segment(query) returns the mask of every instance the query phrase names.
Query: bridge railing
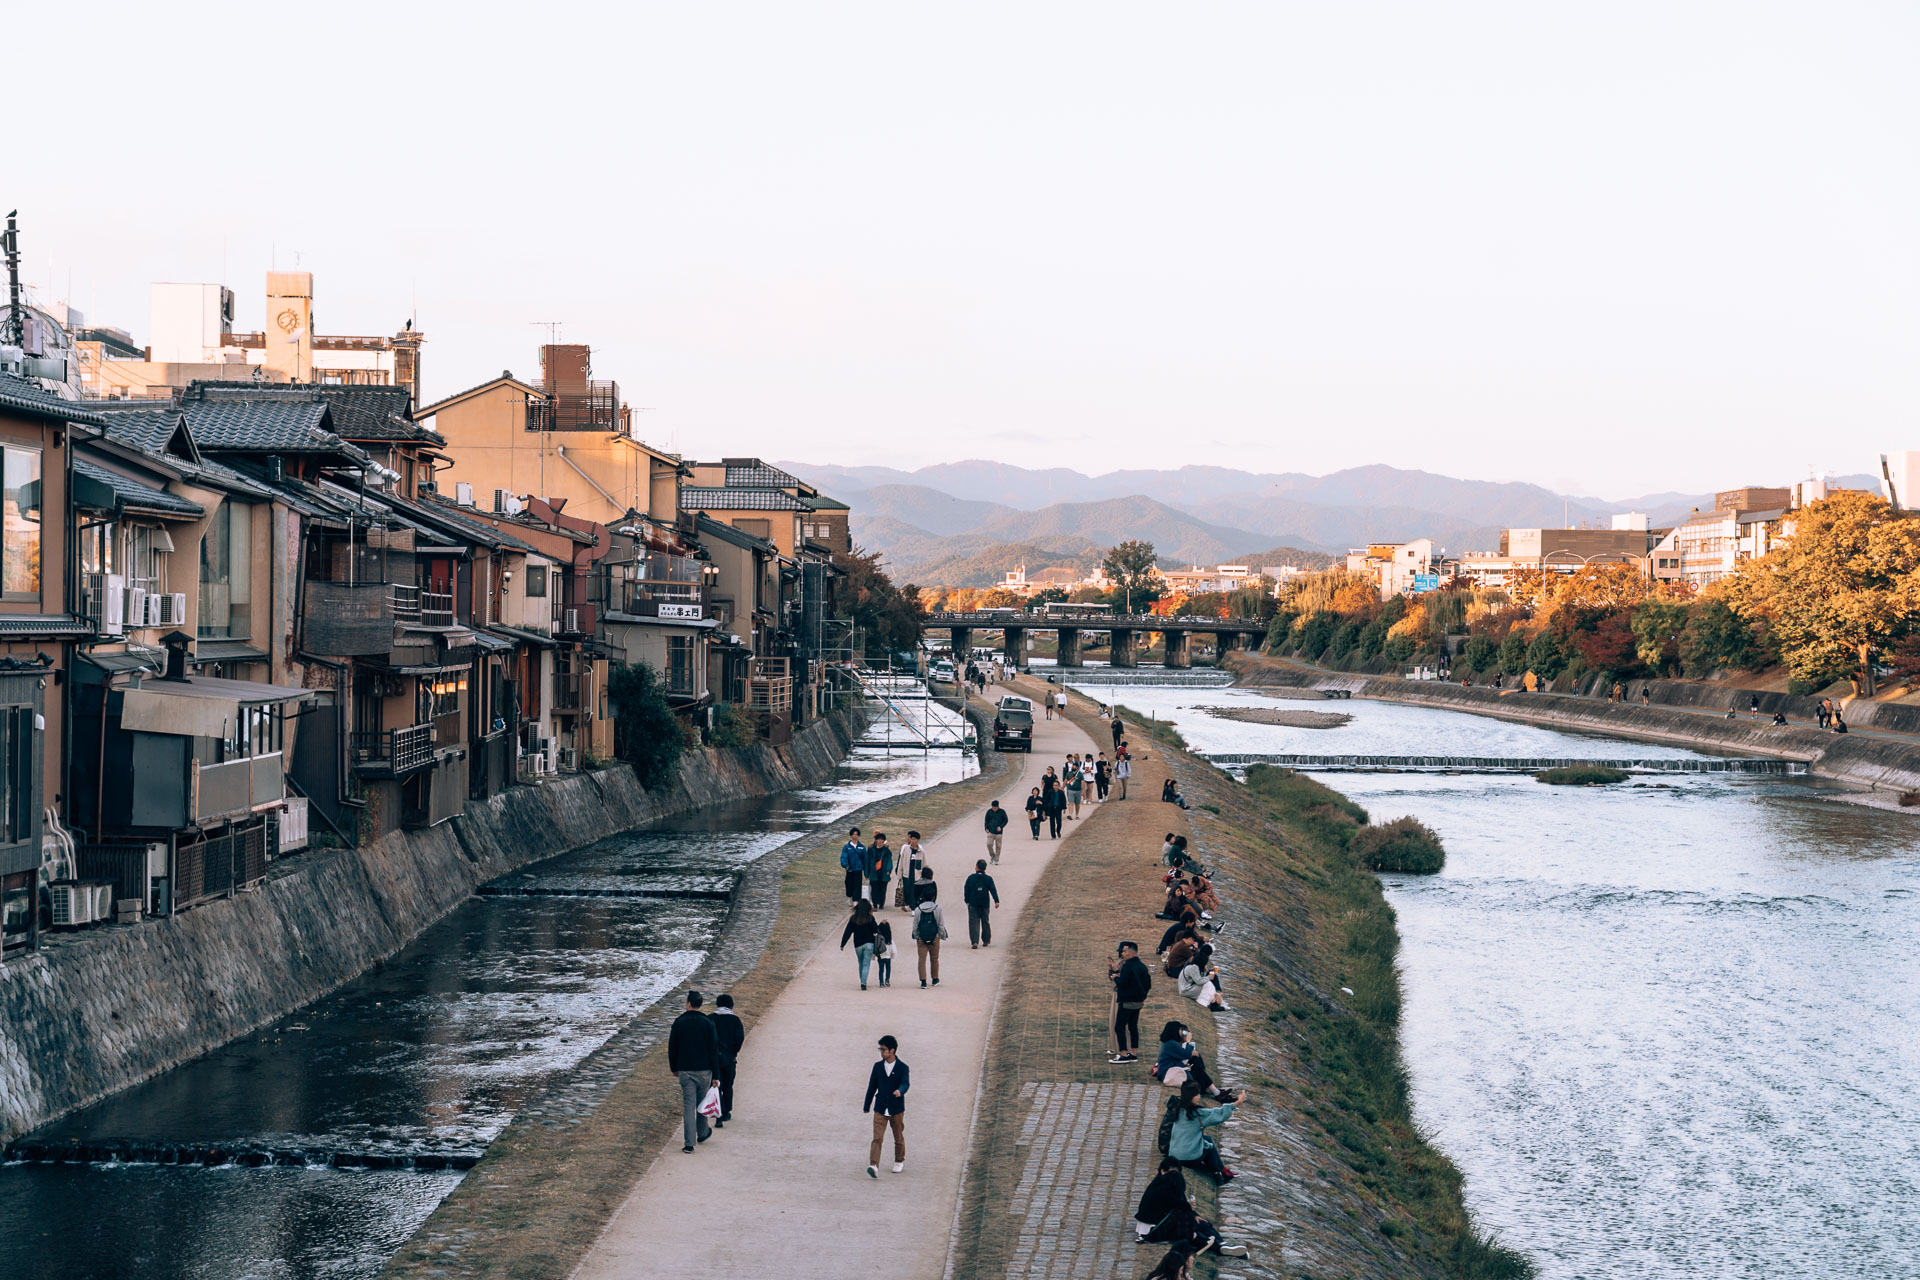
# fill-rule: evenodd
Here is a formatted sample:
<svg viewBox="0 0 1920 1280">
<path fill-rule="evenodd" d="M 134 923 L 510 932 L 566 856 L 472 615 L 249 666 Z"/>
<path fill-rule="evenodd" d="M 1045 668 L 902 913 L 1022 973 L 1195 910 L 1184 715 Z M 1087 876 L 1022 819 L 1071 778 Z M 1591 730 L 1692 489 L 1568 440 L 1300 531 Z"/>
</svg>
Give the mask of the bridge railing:
<svg viewBox="0 0 1920 1280">
<path fill-rule="evenodd" d="M 1134 615 L 1093 616 L 1072 618 L 1040 614 L 964 613 L 942 612 L 927 615 L 926 622 L 930 626 L 1017 627 L 1033 629 L 1122 630 L 1192 630 L 1209 631 L 1228 630 L 1265 633 L 1267 625 L 1256 619 L 1184 616 Z"/>
</svg>

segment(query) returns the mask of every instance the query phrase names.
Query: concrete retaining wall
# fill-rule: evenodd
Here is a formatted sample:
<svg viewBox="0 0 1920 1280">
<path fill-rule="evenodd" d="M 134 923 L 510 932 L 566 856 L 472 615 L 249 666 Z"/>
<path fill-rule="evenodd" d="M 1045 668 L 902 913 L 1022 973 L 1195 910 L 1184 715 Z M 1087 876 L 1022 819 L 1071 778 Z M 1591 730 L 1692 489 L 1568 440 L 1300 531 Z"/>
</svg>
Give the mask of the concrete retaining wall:
<svg viewBox="0 0 1920 1280">
<path fill-rule="evenodd" d="M 54 936 L 40 954 L 0 965 L 0 1142 L 255 1029 L 327 993 L 397 951 L 492 878 L 670 814 L 821 782 L 829 776 L 866 723 L 864 711 L 849 710 L 810 726 L 785 746 L 695 752 L 684 758 L 674 782 L 653 793 L 643 791 L 627 765 L 508 791 L 433 829 L 397 832 L 364 849 L 322 851 L 286 861 L 255 890 L 162 920 Z"/>
<path fill-rule="evenodd" d="M 1612 703 L 1554 694 L 1508 691 L 1388 677 L 1329 674 L 1270 661 L 1241 661 L 1233 664 L 1241 685 L 1348 691 L 1353 696 L 1432 706 L 1579 732 L 1686 746 L 1714 753 L 1769 756 L 1807 762 L 1812 774 L 1872 789 L 1902 791 L 1920 789 L 1920 746 L 1852 734 L 1841 736 L 1798 725 L 1779 727 L 1752 719 L 1728 720 L 1671 706 Z M 1653 687 L 1701 688 L 1670 681 L 1654 681 Z M 1762 695 L 1762 710 L 1772 713 L 1768 698 L 1784 700 L 1786 695 Z"/>
</svg>

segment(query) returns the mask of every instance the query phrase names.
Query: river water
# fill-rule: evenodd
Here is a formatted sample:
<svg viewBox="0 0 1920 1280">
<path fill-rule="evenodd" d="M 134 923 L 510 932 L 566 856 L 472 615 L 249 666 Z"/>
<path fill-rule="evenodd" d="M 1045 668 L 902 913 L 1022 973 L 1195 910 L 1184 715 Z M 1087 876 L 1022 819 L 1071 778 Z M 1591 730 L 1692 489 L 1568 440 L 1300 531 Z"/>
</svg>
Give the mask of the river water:
<svg viewBox="0 0 1920 1280">
<path fill-rule="evenodd" d="M 1665 774 L 1610 788 L 1549 788 L 1524 775 L 1333 773 L 1320 778 L 1366 806 L 1377 821 L 1412 813 L 1442 834 L 1449 858 L 1441 875 L 1387 881 L 1403 940 L 1403 1040 L 1418 1122 L 1466 1174 L 1468 1202 L 1481 1225 L 1533 1257 L 1547 1280 L 1920 1276 L 1920 1091 L 1920 821 L 1852 804 L 1814 780 Z M 1338 754 L 1655 757 L 1689 753 L 1390 703 L 1279 701 L 1241 690 L 1089 687 L 1089 692 L 1174 721 L 1197 750 Z M 1355 719 L 1325 731 L 1245 724 L 1204 715 L 1205 705 L 1338 709 Z"/>
<path fill-rule="evenodd" d="M 717 938 L 728 905 L 722 900 L 507 895 L 470 899 L 383 966 L 262 1030 L 57 1122 L 34 1137 L 205 1150 L 228 1146 L 306 1151 L 316 1163 L 260 1167 L 122 1163 L 0 1165 L 0 1276 L 50 1278 L 352 1278 L 373 1276 L 458 1182 L 461 1172 L 410 1168 L 335 1168 L 318 1163 L 340 1151 L 380 1159 L 473 1158 L 526 1104 L 696 970 Z M 495 883 L 505 888 L 666 890 L 725 883 L 740 867 L 875 800 L 972 775 L 972 755 L 860 747 L 825 786 L 699 810 L 524 869 Z"/>
</svg>

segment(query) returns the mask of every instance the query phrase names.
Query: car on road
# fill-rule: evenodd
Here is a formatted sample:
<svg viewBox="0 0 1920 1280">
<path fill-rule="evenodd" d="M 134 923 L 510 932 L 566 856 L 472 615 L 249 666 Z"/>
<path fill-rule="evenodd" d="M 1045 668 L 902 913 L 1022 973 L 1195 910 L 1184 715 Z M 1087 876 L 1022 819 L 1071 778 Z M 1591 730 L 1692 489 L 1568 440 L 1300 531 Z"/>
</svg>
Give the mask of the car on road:
<svg viewBox="0 0 1920 1280">
<path fill-rule="evenodd" d="M 956 676 L 954 663 L 949 660 L 941 659 L 933 662 L 929 668 L 929 680 L 933 682 L 950 684 L 955 682 Z"/>
<path fill-rule="evenodd" d="M 1013 751 L 1031 752 L 1033 748 L 1033 715 L 1030 703 L 1025 709 L 1003 705 L 997 710 L 993 727 L 995 749 L 1002 752 Z"/>
</svg>

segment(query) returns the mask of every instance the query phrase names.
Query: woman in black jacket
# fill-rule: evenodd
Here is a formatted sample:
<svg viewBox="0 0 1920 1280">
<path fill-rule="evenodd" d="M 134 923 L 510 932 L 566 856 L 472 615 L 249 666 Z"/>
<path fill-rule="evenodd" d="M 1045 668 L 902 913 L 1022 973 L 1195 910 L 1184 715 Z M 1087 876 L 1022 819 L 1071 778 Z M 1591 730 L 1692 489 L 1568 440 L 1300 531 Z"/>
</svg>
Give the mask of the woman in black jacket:
<svg viewBox="0 0 1920 1280">
<path fill-rule="evenodd" d="M 1040 788 L 1036 787 L 1032 791 L 1024 807 L 1028 818 L 1033 840 L 1038 840 L 1041 826 L 1046 817 L 1045 803 Z"/>
<path fill-rule="evenodd" d="M 1149 1183 L 1140 1200 L 1135 1215 L 1136 1233 L 1141 1243 L 1164 1243 L 1193 1255 L 1212 1249 L 1228 1256 L 1246 1256 L 1246 1247 L 1227 1244 L 1209 1221 L 1201 1217 L 1188 1198 L 1187 1186 L 1180 1161 L 1169 1156 L 1161 1160 L 1157 1176 Z"/>
<path fill-rule="evenodd" d="M 854 910 L 843 932 L 839 948 L 844 951 L 850 939 L 855 945 L 861 989 L 867 990 L 870 966 L 876 952 L 876 941 L 880 926 L 873 913 L 871 903 L 863 899 L 855 903 Z"/>
</svg>

